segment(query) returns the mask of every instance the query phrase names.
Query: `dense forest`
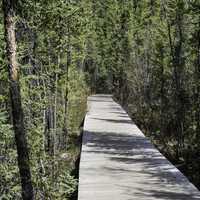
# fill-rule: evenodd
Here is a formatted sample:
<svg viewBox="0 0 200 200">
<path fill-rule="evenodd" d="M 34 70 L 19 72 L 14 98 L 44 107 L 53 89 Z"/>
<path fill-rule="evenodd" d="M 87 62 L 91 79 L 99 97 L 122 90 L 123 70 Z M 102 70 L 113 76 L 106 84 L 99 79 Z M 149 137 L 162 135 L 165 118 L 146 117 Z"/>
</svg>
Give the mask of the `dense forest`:
<svg viewBox="0 0 200 200">
<path fill-rule="evenodd" d="M 110 93 L 126 109 L 130 116 L 161 151 L 165 155 L 198 187 L 200 187 L 200 26 L 200 0 L 194 0 L 55 0 L 1 0 L 0 23 L 0 199 L 51 199 L 71 199 L 77 188 L 76 163 L 79 155 L 81 126 L 83 122 L 86 109 L 87 96 L 96 93 Z"/>
</svg>

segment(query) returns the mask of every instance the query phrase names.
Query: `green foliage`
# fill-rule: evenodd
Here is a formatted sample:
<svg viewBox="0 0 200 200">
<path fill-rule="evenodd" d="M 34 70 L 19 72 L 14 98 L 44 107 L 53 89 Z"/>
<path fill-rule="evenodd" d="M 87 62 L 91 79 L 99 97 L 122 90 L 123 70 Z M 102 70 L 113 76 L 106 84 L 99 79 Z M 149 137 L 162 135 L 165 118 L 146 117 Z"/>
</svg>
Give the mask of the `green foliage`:
<svg viewBox="0 0 200 200">
<path fill-rule="evenodd" d="M 15 150 L 11 148 L 13 145 L 14 141 L 12 127 L 8 122 L 8 118 L 7 113 L 8 112 L 2 111 L 0 113 L 0 190 L 1 198 L 4 199 L 11 199 L 16 198 L 14 199 L 19 199 L 21 192 L 21 190 L 19 178 L 19 174 L 16 162 L 17 157 L 16 150 Z"/>
<path fill-rule="evenodd" d="M 86 102 L 89 89 L 86 83 L 83 67 L 84 60 L 86 53 L 85 44 L 89 34 L 86 30 L 86 22 L 90 11 L 85 7 L 83 8 L 84 2 L 74 3 L 76 2 L 54 1 L 39 1 L 37 2 L 22 0 L 18 2 L 16 24 L 16 30 L 18 61 L 20 68 L 20 83 L 25 125 L 29 149 L 30 164 L 35 194 L 35 199 L 68 199 L 77 188 L 77 181 L 75 177 L 70 175 L 75 166 L 74 165 L 79 153 L 79 144 L 78 146 L 73 139 L 79 137 L 80 131 L 79 127 L 84 117 L 86 110 Z M 17 158 L 11 123 L 12 117 L 8 120 L 8 112 L 3 112 L 0 116 L 0 158 L 3 159 L 0 166 L 0 199 L 21 199 L 21 192 L 19 174 L 17 166 Z M 8 75 L 3 55 L 4 51 L 3 24 L 0 24 L 0 39 L 2 42 L 0 47 L 1 65 L 2 63 L 0 87 L 0 106 L 5 110 L 10 107 L 7 86 Z"/>
<path fill-rule="evenodd" d="M 17 7 L 16 30 L 18 61 L 20 66 L 20 80 L 21 92 L 30 156 L 30 163 L 36 199 L 67 199 L 76 190 L 77 184 L 76 178 L 70 175 L 79 152 L 77 140 L 85 113 L 88 94 L 97 92 L 112 93 L 128 111 L 130 115 L 149 135 L 166 155 L 176 161 L 185 164 L 184 172 L 198 185 L 200 181 L 198 171 L 200 164 L 199 158 L 200 140 L 200 70 L 199 55 L 200 49 L 199 42 L 200 26 L 199 5 L 198 1 L 169 0 L 153 1 L 149 0 L 133 1 L 110 0 L 92 1 L 88 0 L 72 1 L 55 0 L 43 1 L 19 0 Z M 8 76 L 4 55 L 5 45 L 4 41 L 3 18 L 1 12 L 0 35 L 0 108 L 0 199 L 20 199 L 19 176 L 12 127 L 12 116 L 9 103 Z"/>
<path fill-rule="evenodd" d="M 69 133 L 72 134 L 77 134 L 79 131 L 79 127 L 81 123 L 84 118 L 85 113 L 86 109 L 87 102 L 87 97 L 89 93 L 84 78 L 84 76 L 78 72 L 75 68 L 76 67 L 72 67 L 69 71 L 69 78 L 70 76 L 69 83 L 69 110 L 68 114 L 69 118 L 69 125 L 68 123 L 69 129 Z"/>
<path fill-rule="evenodd" d="M 198 153 L 199 149 L 200 121 L 200 85 L 199 38 L 200 30 L 199 21 L 200 17 L 199 12 L 199 3 L 195 1 L 172 0 L 168 1 L 113 1 L 93 2 L 93 24 L 95 31 L 94 36 L 93 51 L 96 51 L 93 68 L 88 70 L 94 77 L 90 79 L 95 91 L 100 92 L 112 92 L 142 129 L 152 138 L 163 153 L 177 163 L 181 163 L 184 167 L 183 171 L 198 185 L 200 183 L 198 170 L 196 170 L 200 165 Z M 197 176 L 193 176 L 195 170 Z"/>
</svg>

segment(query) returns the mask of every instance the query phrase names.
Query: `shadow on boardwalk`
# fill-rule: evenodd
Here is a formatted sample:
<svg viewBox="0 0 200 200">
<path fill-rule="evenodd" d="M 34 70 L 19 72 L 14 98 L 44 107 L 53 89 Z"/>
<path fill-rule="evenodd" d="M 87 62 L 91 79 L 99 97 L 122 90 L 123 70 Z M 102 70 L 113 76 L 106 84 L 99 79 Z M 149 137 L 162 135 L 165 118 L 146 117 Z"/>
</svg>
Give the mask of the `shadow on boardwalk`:
<svg viewBox="0 0 200 200">
<path fill-rule="evenodd" d="M 109 119 L 105 119 L 95 118 L 91 118 L 94 119 L 106 122 L 117 123 L 122 123 L 126 124 L 126 123 L 130 124 L 134 124 L 132 120 L 122 119 L 117 120 Z M 123 116 L 121 117 L 120 115 L 121 119 Z"/>
<path fill-rule="evenodd" d="M 148 176 L 148 183 L 142 182 L 142 180 L 139 180 L 140 184 L 136 185 L 144 185 L 149 184 L 148 188 L 143 188 L 132 186 L 128 186 L 120 185 L 120 179 L 119 182 L 119 186 L 122 187 L 125 192 L 131 196 L 137 196 L 139 200 L 141 195 L 143 200 L 146 195 L 146 200 L 150 199 L 177 200 L 195 200 L 200 199 L 199 193 L 194 194 L 194 189 L 192 185 L 185 184 L 187 180 L 168 160 L 163 157 L 158 150 L 156 150 L 149 140 L 142 136 L 130 135 L 108 132 L 91 132 L 85 131 L 83 140 L 83 144 L 88 147 L 85 153 L 103 154 L 101 155 L 107 157 L 110 161 L 118 163 L 118 167 L 114 166 L 104 166 L 102 170 L 108 171 L 113 175 L 117 175 L 121 174 L 123 178 L 123 176 L 132 177 L 132 182 L 137 181 L 143 176 Z M 185 188 L 186 192 L 174 189 L 180 187 Z M 125 123 L 122 120 L 121 123 Z M 168 187 L 165 187 L 167 183 Z M 189 192 L 191 187 L 191 193 Z"/>
<path fill-rule="evenodd" d="M 113 101 L 111 95 L 94 95 L 88 98 L 88 112 L 85 119 L 80 169 L 79 190 L 79 200 L 151 200 L 200 200 L 200 193 L 193 185 L 188 182 L 187 178 L 182 175 L 180 171 L 175 168 L 151 143 L 134 124 L 120 105 Z"/>
</svg>

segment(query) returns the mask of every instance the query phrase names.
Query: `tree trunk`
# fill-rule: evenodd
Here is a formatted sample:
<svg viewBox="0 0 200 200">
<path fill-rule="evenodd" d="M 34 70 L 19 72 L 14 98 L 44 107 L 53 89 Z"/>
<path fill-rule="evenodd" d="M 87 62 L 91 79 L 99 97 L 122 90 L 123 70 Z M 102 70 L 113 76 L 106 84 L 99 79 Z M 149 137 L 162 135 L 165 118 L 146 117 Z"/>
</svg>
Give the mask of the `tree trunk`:
<svg viewBox="0 0 200 200">
<path fill-rule="evenodd" d="M 6 52 L 7 57 L 8 61 L 8 66 L 10 89 L 10 93 L 12 109 L 12 117 L 16 143 L 17 148 L 18 160 L 18 165 L 20 174 L 22 189 L 22 198 L 25 200 L 30 200 L 34 199 L 34 195 L 31 180 L 31 175 L 29 163 L 28 149 L 27 144 L 24 125 L 24 119 L 21 100 L 19 80 L 18 67 L 16 56 L 16 50 L 15 27 L 15 0 L 3 0 L 3 8 L 4 16 L 5 30 Z"/>
<path fill-rule="evenodd" d="M 200 17 L 199 19 L 198 30 L 196 36 L 198 38 L 197 41 L 196 58 L 195 63 L 195 75 L 196 91 L 195 106 L 195 110 L 196 110 L 195 114 L 196 126 L 196 131 L 197 139 L 200 145 Z"/>
<path fill-rule="evenodd" d="M 59 146 L 57 142 L 58 142 L 57 137 L 57 116 L 58 108 L 57 110 L 58 96 L 58 71 L 60 67 L 60 55 L 58 52 L 57 65 L 57 69 L 55 71 L 55 89 L 54 104 L 54 126 L 53 141 L 53 155 L 55 156 L 57 149 L 58 151 Z"/>
<path fill-rule="evenodd" d="M 64 118 L 63 135 L 63 140 L 64 138 L 63 147 L 64 149 L 67 148 L 67 144 L 68 128 L 68 99 L 69 101 L 68 97 L 69 89 L 68 91 L 69 83 L 69 68 L 71 64 L 71 38 L 69 28 L 68 29 L 68 38 L 67 51 L 67 55 L 66 72 L 66 79 L 65 88 L 65 92 L 64 103 L 65 101 L 64 108 Z"/>
</svg>

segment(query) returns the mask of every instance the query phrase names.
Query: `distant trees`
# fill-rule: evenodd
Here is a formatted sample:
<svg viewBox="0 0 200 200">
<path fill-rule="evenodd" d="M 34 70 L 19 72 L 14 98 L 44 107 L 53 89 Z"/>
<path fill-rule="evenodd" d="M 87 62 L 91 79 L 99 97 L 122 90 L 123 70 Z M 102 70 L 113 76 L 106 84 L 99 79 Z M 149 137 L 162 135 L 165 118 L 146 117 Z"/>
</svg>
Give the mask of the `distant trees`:
<svg viewBox="0 0 200 200">
<path fill-rule="evenodd" d="M 97 90 L 101 91 L 100 85 L 102 85 L 103 91 L 112 90 L 116 97 L 128 111 L 131 116 L 156 142 L 164 153 L 172 159 L 181 164 L 183 169 L 195 183 L 200 183 L 197 167 L 200 167 L 200 160 L 198 159 L 199 143 L 199 118 L 200 114 L 199 89 L 199 28 L 200 6 L 199 2 L 195 1 L 172 0 L 168 1 L 163 0 L 157 1 L 125 1 L 115 0 L 101 4 L 95 3 L 96 13 L 96 17 L 92 20 L 96 21 L 97 27 L 95 33 L 98 37 L 96 43 L 101 45 L 97 45 L 95 50 L 100 57 L 100 62 L 97 62 L 98 70 L 97 81 L 99 84 Z M 101 14 L 97 14 L 99 10 L 102 10 Z M 196 171 L 196 175 L 191 171 Z"/>
</svg>

